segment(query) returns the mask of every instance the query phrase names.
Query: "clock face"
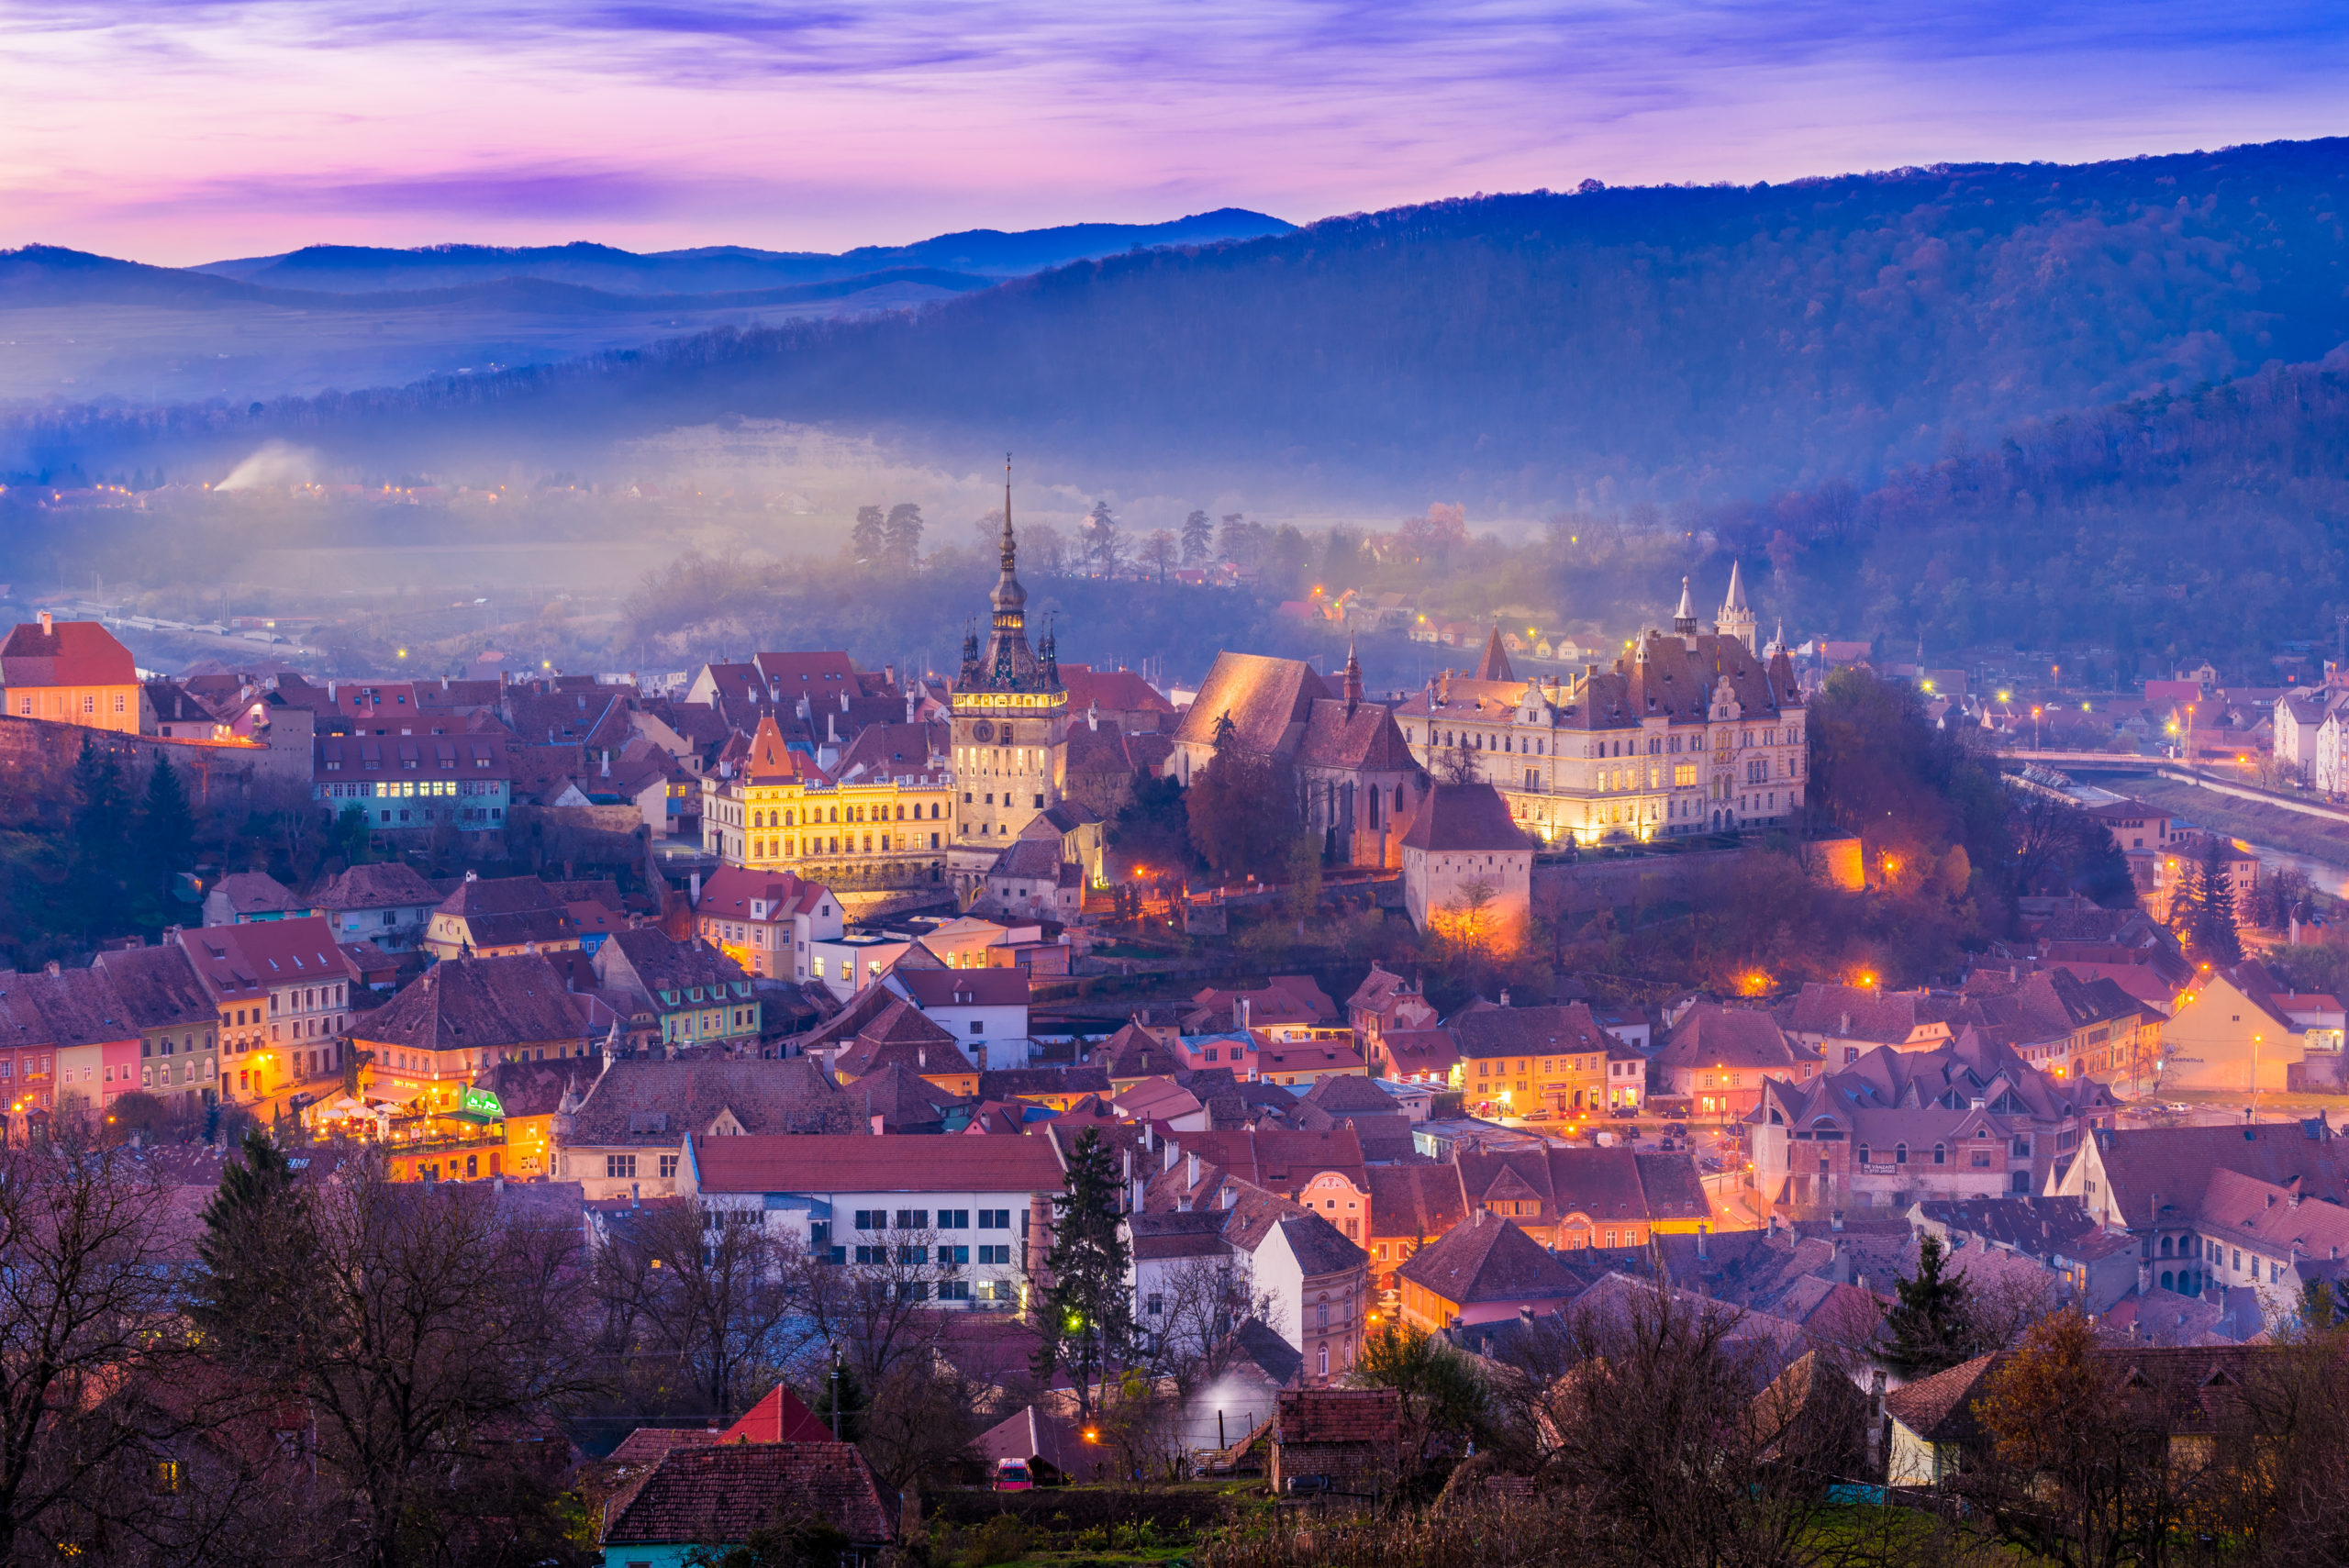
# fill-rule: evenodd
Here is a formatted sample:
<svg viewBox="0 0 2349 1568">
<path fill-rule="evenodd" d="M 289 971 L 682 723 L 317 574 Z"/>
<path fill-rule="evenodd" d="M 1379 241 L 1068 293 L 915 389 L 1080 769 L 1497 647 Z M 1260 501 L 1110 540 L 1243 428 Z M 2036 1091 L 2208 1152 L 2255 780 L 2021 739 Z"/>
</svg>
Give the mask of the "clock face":
<svg viewBox="0 0 2349 1568">
<path fill-rule="evenodd" d="M 982 719 L 975 723 L 973 729 L 974 740 L 982 743 L 991 741 L 995 737 L 995 725 L 990 721 Z"/>
</svg>

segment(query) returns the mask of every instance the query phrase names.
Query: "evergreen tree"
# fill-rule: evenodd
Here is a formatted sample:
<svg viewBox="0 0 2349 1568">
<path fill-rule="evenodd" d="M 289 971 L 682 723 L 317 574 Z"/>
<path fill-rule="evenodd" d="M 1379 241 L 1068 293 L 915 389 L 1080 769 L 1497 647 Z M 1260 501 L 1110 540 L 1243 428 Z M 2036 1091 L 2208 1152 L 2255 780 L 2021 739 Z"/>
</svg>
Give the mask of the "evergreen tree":
<svg viewBox="0 0 2349 1568">
<path fill-rule="evenodd" d="M 877 506 L 859 506 L 851 539 L 851 553 L 856 560 L 867 563 L 876 562 L 883 554 L 885 541 L 885 522 L 884 509 Z"/>
<path fill-rule="evenodd" d="M 919 506 L 910 503 L 898 503 L 889 509 L 885 526 L 884 550 L 888 558 L 899 565 L 910 567 L 918 562 L 924 524 Z"/>
<path fill-rule="evenodd" d="M 1086 550 L 1102 578 L 1114 577 L 1122 560 L 1125 547 L 1114 513 L 1106 500 L 1098 500 L 1093 506 L 1085 523 Z"/>
<path fill-rule="evenodd" d="M 167 906 L 172 876 L 191 861 L 196 823 L 179 774 L 167 756 L 159 756 L 151 769 L 136 826 L 134 856 L 139 913 L 153 924 Z"/>
<path fill-rule="evenodd" d="M 1080 1135 L 1069 1153 L 1063 1194 L 1056 1195 L 1053 1240 L 1044 1263 L 1050 1281 L 1038 1311 L 1039 1343 L 1032 1364 L 1041 1385 L 1048 1385 L 1054 1368 L 1065 1365 L 1071 1372 L 1079 1401 L 1081 1420 L 1090 1420 L 1098 1387 L 1112 1359 L 1126 1353 L 1134 1332 L 1127 1278 L 1128 1251 L 1119 1232 L 1120 1195 L 1119 1178 L 1108 1149 L 1090 1128 Z"/>
<path fill-rule="evenodd" d="M 195 1245 L 202 1270 L 195 1284 L 195 1309 L 198 1321 L 210 1332 L 259 1347 L 273 1343 L 295 1316 L 288 1309 L 293 1294 L 307 1281 L 310 1254 L 307 1218 L 289 1160 L 260 1128 L 248 1128 L 239 1149 L 240 1159 L 225 1164 L 218 1191 L 200 1214 L 205 1229 Z"/>
<path fill-rule="evenodd" d="M 1194 509 L 1187 516 L 1181 530 L 1181 560 L 1186 568 L 1205 564 L 1212 556 L 1213 528 L 1208 514 L 1202 510 Z"/>
<path fill-rule="evenodd" d="M 1943 1271 L 1946 1254 L 1943 1242 L 1929 1232 L 1920 1241 L 1918 1271 L 1915 1276 L 1896 1281 L 1897 1302 L 1883 1312 L 1893 1340 L 1884 1358 L 1912 1381 L 1957 1365 L 1975 1354 L 1975 1333 L 1968 1312 L 1969 1294 L 1963 1279 L 1945 1277 Z"/>
<path fill-rule="evenodd" d="M 2217 968 L 2226 968 L 2241 962 L 2243 951 L 2238 931 L 2235 901 L 2229 881 L 2225 840 L 2215 834 L 2209 836 L 2200 862 L 2195 871 L 2195 905 L 2190 929 L 2190 945 L 2198 959 Z"/>
<path fill-rule="evenodd" d="M 72 825 L 73 897 L 78 903 L 77 920 L 85 937 L 100 934 L 100 928 L 118 922 L 123 908 L 129 869 L 129 822 L 119 762 L 111 751 L 96 745 L 91 733 L 85 730 L 74 768 Z"/>
</svg>

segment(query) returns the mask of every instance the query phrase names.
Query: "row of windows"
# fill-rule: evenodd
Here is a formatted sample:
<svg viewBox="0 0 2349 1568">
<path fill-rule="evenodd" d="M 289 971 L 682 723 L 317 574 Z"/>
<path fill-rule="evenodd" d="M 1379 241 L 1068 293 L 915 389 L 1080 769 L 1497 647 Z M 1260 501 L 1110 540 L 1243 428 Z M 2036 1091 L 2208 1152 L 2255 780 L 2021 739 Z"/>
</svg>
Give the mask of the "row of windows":
<svg viewBox="0 0 2349 1568">
<path fill-rule="evenodd" d="M 502 795 L 507 787 L 504 780 L 428 779 L 424 780 L 386 780 L 353 783 L 329 783 L 319 786 L 319 798 L 349 799 Z M 329 770 L 338 765 L 329 762 Z"/>
<path fill-rule="evenodd" d="M 864 1230 L 888 1229 L 909 1230 L 937 1229 L 952 1230 L 972 1229 L 973 1210 L 962 1208 L 937 1209 L 935 1227 L 931 1223 L 931 1211 L 925 1208 L 900 1208 L 894 1211 L 884 1209 L 853 1209 L 853 1228 Z M 976 1210 L 978 1229 L 1008 1229 L 1011 1228 L 1009 1208 L 987 1208 Z"/>
<path fill-rule="evenodd" d="M 796 837 L 751 840 L 750 858 L 760 859 L 799 856 L 801 840 Z M 806 841 L 807 854 L 860 853 L 856 835 L 846 836 L 845 850 L 841 837 L 821 839 L 810 836 Z M 878 834 L 878 852 L 919 849 L 918 835 L 903 835 L 894 844 L 891 833 Z M 875 853 L 875 835 L 868 832 L 863 836 L 862 853 Z M 941 834 L 934 832 L 929 835 L 930 850 L 942 848 Z"/>
<path fill-rule="evenodd" d="M 97 699 L 95 694 L 83 694 L 80 699 L 80 711 L 84 715 L 94 715 L 98 711 Z M 35 697 L 28 695 L 20 696 L 18 714 L 24 717 L 35 717 Z M 117 693 L 112 695 L 112 713 L 118 715 L 127 714 L 126 694 Z M 53 696 L 51 700 L 51 714 L 61 714 L 65 711 L 66 699 Z"/>
<path fill-rule="evenodd" d="M 607 1179 L 635 1179 L 638 1174 L 638 1155 L 629 1153 L 606 1155 Z M 658 1175 L 664 1180 L 675 1176 L 680 1156 L 673 1153 L 662 1153 L 658 1156 Z"/>
<path fill-rule="evenodd" d="M 874 806 L 852 805 L 846 807 L 832 806 L 828 816 L 823 808 L 810 809 L 807 817 L 808 824 L 850 822 L 853 823 L 893 820 L 887 805 Z M 749 826 L 753 828 L 797 826 L 796 809 L 751 810 Z M 928 819 L 942 819 L 942 803 L 930 803 Z M 901 803 L 896 806 L 894 820 L 907 820 L 907 807 Z M 921 803 L 914 803 L 913 820 L 924 819 Z M 841 814 L 844 808 L 847 813 L 845 819 Z"/>
</svg>

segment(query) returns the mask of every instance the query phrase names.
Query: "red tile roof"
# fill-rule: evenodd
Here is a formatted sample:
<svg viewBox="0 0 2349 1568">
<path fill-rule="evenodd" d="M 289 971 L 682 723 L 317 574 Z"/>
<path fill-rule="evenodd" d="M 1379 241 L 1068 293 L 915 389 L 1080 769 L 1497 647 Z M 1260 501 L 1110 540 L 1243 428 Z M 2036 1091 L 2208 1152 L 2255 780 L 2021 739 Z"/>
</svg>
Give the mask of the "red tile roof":
<svg viewBox="0 0 2349 1568">
<path fill-rule="evenodd" d="M 674 1447 L 642 1477 L 607 1502 L 600 1540 L 607 1547 L 630 1544 L 740 1544 L 754 1531 L 801 1512 L 834 1527 L 857 1544 L 882 1544 L 894 1539 L 894 1518 L 860 1451 L 852 1443 L 814 1442 L 697 1444 Z"/>
<path fill-rule="evenodd" d="M 1533 1306 L 1567 1300 L 1576 1292 L 1579 1284 L 1556 1257 L 1513 1222 L 1479 1209 L 1431 1245 L 1418 1250 L 1397 1271 L 1401 1277 L 1455 1307 L 1503 1301 Z"/>
<path fill-rule="evenodd" d="M 779 1384 L 715 1440 L 723 1443 L 830 1442 L 831 1432 L 786 1385 Z"/>
<path fill-rule="evenodd" d="M 693 1138 L 690 1150 L 699 1189 L 705 1192 L 1057 1192 L 1063 1184 L 1062 1167 L 1050 1140 L 1027 1138 L 932 1139 L 920 1142 L 917 1160 L 903 1138 L 798 1134 Z"/>
<path fill-rule="evenodd" d="M 357 972 L 336 944 L 328 921 L 318 916 L 261 923 L 183 930 L 180 940 L 197 973 L 216 1000 L 243 1000 L 278 986 L 310 982 L 356 981 Z"/>
<path fill-rule="evenodd" d="M 1514 820 L 1497 791 L 1490 784 L 1438 784 L 1419 809 L 1403 841 L 1406 847 L 1431 852 L 1520 851 L 1531 851 L 1532 846 L 1524 828 Z"/>
<path fill-rule="evenodd" d="M 136 663 L 129 650 L 101 624 L 94 621 L 56 621 L 46 634 L 39 623 L 18 623 L 0 645 L 0 684 L 9 687 L 127 685 L 137 682 Z"/>
</svg>

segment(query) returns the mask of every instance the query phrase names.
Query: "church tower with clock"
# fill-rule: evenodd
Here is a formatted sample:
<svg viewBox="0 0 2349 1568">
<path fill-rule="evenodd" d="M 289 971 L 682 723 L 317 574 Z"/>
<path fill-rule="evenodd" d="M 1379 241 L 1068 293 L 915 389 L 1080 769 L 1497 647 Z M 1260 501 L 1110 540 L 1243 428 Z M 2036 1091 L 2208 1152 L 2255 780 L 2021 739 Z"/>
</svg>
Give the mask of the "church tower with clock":
<svg viewBox="0 0 2349 1568">
<path fill-rule="evenodd" d="M 1039 650 L 1030 648 L 1025 624 L 1026 591 L 1016 576 L 1016 540 L 1012 525 L 1009 462 L 1007 458 L 1006 500 L 1000 546 L 1001 575 L 990 595 L 990 633 L 983 648 L 974 630 L 964 639 L 962 667 L 952 691 L 951 725 L 956 797 L 948 869 L 961 906 L 967 907 L 984 891 L 985 876 L 997 858 L 1036 817 L 1061 802 L 1066 785 L 1068 697 L 1058 673 L 1054 636 L 1048 630 Z"/>
</svg>

